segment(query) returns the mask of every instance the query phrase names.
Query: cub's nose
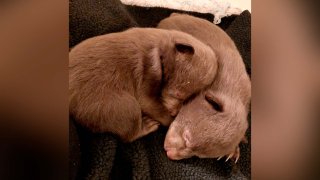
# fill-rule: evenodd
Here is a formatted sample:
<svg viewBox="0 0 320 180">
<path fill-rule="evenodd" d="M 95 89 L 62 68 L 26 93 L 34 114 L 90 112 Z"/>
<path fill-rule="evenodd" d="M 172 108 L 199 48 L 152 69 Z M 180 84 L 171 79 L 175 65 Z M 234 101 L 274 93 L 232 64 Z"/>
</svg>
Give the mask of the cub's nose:
<svg viewBox="0 0 320 180">
<path fill-rule="evenodd" d="M 168 132 L 167 133 L 164 144 L 164 148 L 166 151 L 173 150 L 173 149 L 177 150 L 185 148 L 185 143 L 183 139 L 181 134 L 177 133 L 178 132 L 174 129 L 176 128 L 170 128 Z"/>
<path fill-rule="evenodd" d="M 173 150 L 169 150 L 165 153 L 167 153 L 167 157 L 172 160 L 179 160 L 183 158 L 179 155 L 179 151 Z"/>
</svg>

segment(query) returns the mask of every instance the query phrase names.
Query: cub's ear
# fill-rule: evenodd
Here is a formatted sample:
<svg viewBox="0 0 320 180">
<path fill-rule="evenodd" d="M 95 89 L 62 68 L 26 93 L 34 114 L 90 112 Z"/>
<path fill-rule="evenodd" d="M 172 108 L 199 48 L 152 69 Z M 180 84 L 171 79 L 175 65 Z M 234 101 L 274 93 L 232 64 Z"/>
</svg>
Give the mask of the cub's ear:
<svg viewBox="0 0 320 180">
<path fill-rule="evenodd" d="M 178 43 L 176 43 L 175 46 L 176 50 L 181 53 L 193 55 L 194 53 L 194 48 L 190 45 Z"/>
</svg>

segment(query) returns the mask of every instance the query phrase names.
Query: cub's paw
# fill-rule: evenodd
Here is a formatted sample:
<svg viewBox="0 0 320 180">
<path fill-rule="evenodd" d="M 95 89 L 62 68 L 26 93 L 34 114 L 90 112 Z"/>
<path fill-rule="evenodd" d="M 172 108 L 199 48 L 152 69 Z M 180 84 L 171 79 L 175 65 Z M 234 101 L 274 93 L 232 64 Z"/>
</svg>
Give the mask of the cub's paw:
<svg viewBox="0 0 320 180">
<path fill-rule="evenodd" d="M 157 130 L 159 128 L 160 124 L 159 122 L 154 120 L 150 118 L 145 116 L 144 118 L 143 116 L 142 129 L 141 128 L 142 132 L 140 132 L 144 135 L 146 135 Z"/>
</svg>

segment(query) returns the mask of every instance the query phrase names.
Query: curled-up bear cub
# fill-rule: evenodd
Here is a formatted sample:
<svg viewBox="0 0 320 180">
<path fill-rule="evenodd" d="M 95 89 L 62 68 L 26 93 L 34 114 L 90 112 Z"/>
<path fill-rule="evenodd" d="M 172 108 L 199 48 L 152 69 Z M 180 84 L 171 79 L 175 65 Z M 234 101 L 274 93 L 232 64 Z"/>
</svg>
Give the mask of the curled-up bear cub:
<svg viewBox="0 0 320 180">
<path fill-rule="evenodd" d="M 222 30 L 217 26 L 206 20 L 188 15 L 174 13 L 170 16 L 159 23 L 158 27 L 164 29 L 178 30 L 190 34 L 209 46 L 213 50 L 217 57 L 217 62 L 218 70 L 213 83 L 207 88 L 185 101 L 178 114 L 168 130 L 165 141 L 164 148 L 166 149 L 167 155 L 170 159 L 177 160 L 196 156 L 202 158 L 217 158 L 226 156 L 226 161 L 232 158 L 237 162 L 240 156 L 240 152 L 239 143 L 245 139 L 245 133 L 248 127 L 247 117 L 249 112 L 251 93 L 251 82 L 240 54 L 232 39 Z"/>
<path fill-rule="evenodd" d="M 152 28 L 133 28 L 123 32 L 108 34 L 87 39 L 76 46 L 69 52 L 69 112 L 79 123 L 94 132 L 110 132 L 116 134 L 125 142 L 130 142 L 156 130 L 160 124 L 168 126 L 176 115 L 183 101 L 212 83 L 217 70 L 216 56 L 210 48 L 188 34 L 172 30 L 164 30 Z"/>
</svg>

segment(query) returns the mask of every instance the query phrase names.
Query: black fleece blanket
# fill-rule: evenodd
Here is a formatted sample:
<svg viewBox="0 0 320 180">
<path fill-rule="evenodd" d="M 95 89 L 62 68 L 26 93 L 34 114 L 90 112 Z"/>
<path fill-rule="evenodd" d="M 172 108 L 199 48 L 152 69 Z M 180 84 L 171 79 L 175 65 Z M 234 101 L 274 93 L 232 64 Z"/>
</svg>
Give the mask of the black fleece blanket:
<svg viewBox="0 0 320 180">
<path fill-rule="evenodd" d="M 128 144 L 121 143 L 114 135 L 106 133 L 102 134 L 93 134 L 75 123 L 75 121 L 70 116 L 69 127 L 70 132 L 69 165 L 70 179 L 180 179 L 250 179 L 251 175 L 250 171 L 251 167 L 251 141 L 250 126 L 247 132 L 248 143 L 240 145 L 241 151 L 241 155 L 240 159 L 236 165 L 231 161 L 225 162 L 222 158 L 219 162 L 215 159 L 200 159 L 195 157 L 188 159 L 177 161 L 172 161 L 167 158 L 163 146 L 164 140 L 167 129 L 162 127 L 157 131 L 132 143 Z M 185 13 L 206 19 L 212 22 L 214 17 L 209 14 L 203 14 L 173 10 L 161 8 L 147 8 L 132 6 L 125 6 L 118 0 L 70 0 L 70 34 L 69 47 L 71 48 L 75 45 L 84 40 L 91 37 L 103 34 L 122 31 L 132 27 L 155 27 L 159 21 L 167 17 L 173 12 Z M 250 57 L 251 51 L 251 44 L 250 40 L 251 34 L 251 16 L 248 11 L 244 11 L 241 15 L 224 18 L 219 26 L 228 33 L 235 42 L 242 56 L 249 75 L 251 74 L 251 61 Z M 250 115 L 248 119 L 250 124 Z"/>
</svg>

